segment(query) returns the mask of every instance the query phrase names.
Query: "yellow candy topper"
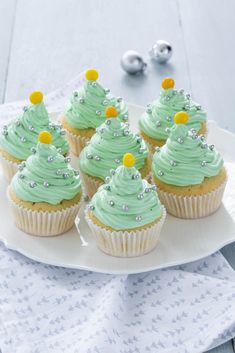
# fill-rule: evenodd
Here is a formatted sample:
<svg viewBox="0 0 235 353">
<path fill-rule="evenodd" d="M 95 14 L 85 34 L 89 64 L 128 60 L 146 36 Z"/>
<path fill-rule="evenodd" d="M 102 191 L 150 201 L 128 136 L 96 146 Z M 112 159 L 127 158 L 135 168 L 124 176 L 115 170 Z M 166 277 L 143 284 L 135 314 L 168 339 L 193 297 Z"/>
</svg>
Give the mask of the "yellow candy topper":
<svg viewBox="0 0 235 353">
<path fill-rule="evenodd" d="M 97 80 L 99 75 L 97 70 L 93 69 L 88 69 L 85 73 L 85 78 L 89 81 L 95 81 Z"/>
<path fill-rule="evenodd" d="M 179 112 L 177 112 L 174 117 L 174 120 L 175 124 L 186 124 L 188 121 L 189 117 L 187 113 L 183 111 Z"/>
<path fill-rule="evenodd" d="M 35 91 L 31 93 L 29 97 L 30 102 L 33 104 L 38 104 L 42 102 L 43 100 L 43 93 L 39 91 Z"/>
<path fill-rule="evenodd" d="M 130 153 L 126 153 L 123 157 L 123 165 L 126 167 L 133 167 L 135 164 L 135 159 L 134 155 Z"/>
<path fill-rule="evenodd" d="M 164 90 L 172 88 L 174 88 L 175 83 L 174 80 L 174 79 L 167 77 L 168 78 L 164 78 L 162 81 L 162 87 Z"/>
<path fill-rule="evenodd" d="M 118 113 L 117 109 L 113 106 L 108 106 L 105 111 L 105 114 L 106 118 L 112 118 L 117 117 Z"/>
<path fill-rule="evenodd" d="M 38 141 L 45 144 L 51 144 L 52 140 L 52 135 L 47 131 L 44 131 L 40 132 L 40 133 L 38 137 Z"/>
</svg>

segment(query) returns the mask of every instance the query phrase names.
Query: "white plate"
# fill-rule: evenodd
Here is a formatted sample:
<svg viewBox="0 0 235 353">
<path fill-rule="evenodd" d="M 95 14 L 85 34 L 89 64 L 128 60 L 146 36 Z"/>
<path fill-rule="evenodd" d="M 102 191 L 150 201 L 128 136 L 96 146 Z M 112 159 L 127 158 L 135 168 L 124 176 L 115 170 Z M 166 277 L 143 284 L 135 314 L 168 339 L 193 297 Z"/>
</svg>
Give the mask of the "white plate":
<svg viewBox="0 0 235 353">
<path fill-rule="evenodd" d="M 185 263 L 199 259 L 209 255 L 235 240 L 235 153 L 235 135 L 219 128 L 214 122 L 210 122 L 209 142 L 214 143 L 224 156 L 229 175 L 229 179 L 224 198 L 223 204 L 216 213 L 206 218 L 197 220 L 181 220 L 168 215 L 161 236 L 158 246 L 150 253 L 141 257 L 126 259 L 112 257 L 104 254 L 97 248 L 89 229 L 83 218 L 82 209 L 80 213 L 81 219 L 79 224 L 80 236 L 75 227 L 65 234 L 57 237 L 43 238 L 28 235 L 17 229 L 14 225 L 8 208 L 5 189 L 6 185 L 1 174 L 0 178 L 0 214 L 2 215 L 0 225 L 0 238 L 9 249 L 15 250 L 28 257 L 37 261 L 53 265 L 88 270 L 105 273 L 122 274 L 138 273 Z M 137 120 L 144 109 L 130 104 L 131 125 L 133 129 L 137 130 Z"/>
</svg>

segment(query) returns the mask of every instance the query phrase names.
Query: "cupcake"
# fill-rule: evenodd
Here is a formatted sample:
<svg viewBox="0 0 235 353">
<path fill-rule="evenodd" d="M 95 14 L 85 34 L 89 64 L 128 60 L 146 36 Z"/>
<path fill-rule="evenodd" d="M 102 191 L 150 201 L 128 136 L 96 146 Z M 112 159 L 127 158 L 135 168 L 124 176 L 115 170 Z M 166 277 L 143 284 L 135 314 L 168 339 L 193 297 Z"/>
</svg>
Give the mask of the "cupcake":
<svg viewBox="0 0 235 353">
<path fill-rule="evenodd" d="M 98 188 L 112 173 L 121 163 L 122 158 L 126 151 L 130 152 L 135 156 L 136 162 L 136 168 L 140 171 L 143 178 L 150 178 L 151 164 L 148 158 L 148 150 L 144 141 L 137 135 L 132 132 L 129 128 L 129 124 L 121 121 L 118 117 L 118 113 L 115 107 L 106 107 L 106 121 L 98 128 L 87 146 L 82 151 L 79 158 L 79 166 L 81 174 L 88 196 L 91 198 Z"/>
<path fill-rule="evenodd" d="M 78 91 L 74 92 L 61 118 L 61 121 L 67 133 L 67 137 L 73 153 L 78 156 L 86 144 L 94 134 L 97 127 L 101 125 L 105 120 L 105 108 L 110 105 L 114 105 L 119 113 L 120 119 L 128 120 L 128 113 L 127 108 L 120 97 L 119 98 L 115 98 L 110 94 L 108 89 L 104 89 L 97 81 L 98 77 L 98 71 L 91 69 L 86 71 L 85 75 L 86 81 L 83 87 Z"/>
<path fill-rule="evenodd" d="M 158 147 L 153 157 L 152 167 L 153 175 L 153 179 L 158 188 L 158 194 L 161 201 L 165 206 L 168 212 L 177 217 L 182 218 L 196 218 L 208 216 L 217 210 L 220 205 L 224 191 L 227 177 L 222 158 L 218 151 L 214 147 L 214 145 L 206 145 L 204 135 L 198 136 L 193 128 L 189 131 L 187 123 L 189 118 L 187 112 L 178 112 L 173 119 L 175 123 L 170 132 L 166 143 L 162 148 Z"/>
<path fill-rule="evenodd" d="M 135 158 L 133 154 L 128 153 L 123 156 L 123 164 L 118 167 L 107 184 L 101 186 L 93 197 L 85 212 L 85 217 L 96 239 L 99 248 L 104 252 L 113 256 L 126 257 L 139 256 L 149 252 L 156 246 L 165 219 L 166 213 L 158 198 L 156 191 L 156 186 L 149 184 L 146 180 L 141 178 L 141 175 L 135 167 Z"/>
<path fill-rule="evenodd" d="M 52 140 L 52 136 L 48 131 L 40 132 L 39 141 L 35 149 L 34 154 L 27 158 L 27 160 L 21 164 L 19 170 L 14 176 L 8 188 L 8 197 L 12 211 L 16 226 L 25 232 L 30 234 L 42 236 L 47 236 L 60 234 L 65 232 L 73 226 L 75 218 L 78 212 L 82 194 L 81 189 L 81 183 L 78 173 L 69 165 L 70 157 L 65 157 L 59 153 L 55 146 L 51 144 Z"/>
<path fill-rule="evenodd" d="M 3 168 L 4 173 L 9 183 L 13 176 L 17 171 L 17 167 L 30 156 L 35 149 L 40 131 L 44 130 L 48 131 L 52 134 L 54 146 L 64 155 L 67 155 L 69 148 L 68 144 L 64 137 L 65 131 L 61 129 L 61 125 L 51 122 L 43 101 L 43 94 L 37 91 L 32 93 L 29 98 L 32 104 L 23 108 L 23 112 L 19 117 L 8 124 L 4 126 L 2 133 L 0 136 L 0 158 Z"/>
<path fill-rule="evenodd" d="M 162 82 L 162 91 L 159 98 L 147 107 L 146 112 L 141 117 L 139 123 L 140 132 L 142 136 L 148 144 L 151 152 L 154 153 L 155 147 L 164 145 L 168 136 L 167 133 L 167 129 L 171 127 L 174 123 L 173 118 L 176 113 L 180 111 L 187 111 L 189 118 L 187 125 L 189 129 L 194 128 L 198 134 L 206 134 L 206 114 L 204 110 L 202 110 L 201 106 L 194 102 L 190 98 L 190 94 L 185 94 L 183 89 L 178 90 L 174 89 L 174 80 L 171 78 L 165 78 Z"/>
</svg>

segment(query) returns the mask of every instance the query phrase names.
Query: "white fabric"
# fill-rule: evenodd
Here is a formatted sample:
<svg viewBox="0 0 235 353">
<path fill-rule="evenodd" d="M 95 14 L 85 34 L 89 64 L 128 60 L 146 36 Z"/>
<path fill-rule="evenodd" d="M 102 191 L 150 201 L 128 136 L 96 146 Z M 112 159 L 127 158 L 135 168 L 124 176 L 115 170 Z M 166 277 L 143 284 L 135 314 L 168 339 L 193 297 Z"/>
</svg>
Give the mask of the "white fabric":
<svg viewBox="0 0 235 353">
<path fill-rule="evenodd" d="M 0 346 L 3 353 L 147 353 L 194 353 L 203 352 L 214 346 L 221 344 L 235 335 L 235 274 L 224 258 L 219 252 L 205 259 L 187 265 L 135 275 L 123 276 L 106 275 L 84 271 L 59 268 L 34 262 L 0 245 Z"/>
</svg>

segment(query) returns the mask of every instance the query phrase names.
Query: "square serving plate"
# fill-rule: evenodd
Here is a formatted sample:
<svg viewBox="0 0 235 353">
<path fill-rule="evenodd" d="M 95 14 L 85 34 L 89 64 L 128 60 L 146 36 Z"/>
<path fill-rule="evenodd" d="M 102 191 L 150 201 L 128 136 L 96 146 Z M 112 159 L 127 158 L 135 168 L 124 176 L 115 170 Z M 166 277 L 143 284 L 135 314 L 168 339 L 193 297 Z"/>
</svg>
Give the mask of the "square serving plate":
<svg viewBox="0 0 235 353">
<path fill-rule="evenodd" d="M 8 248 L 16 251 L 34 260 L 53 265 L 113 274 L 125 274 L 138 273 L 185 263 L 197 260 L 209 255 L 235 240 L 235 135 L 228 132 L 218 127 L 215 122 L 209 121 L 208 143 L 214 143 L 224 157 L 226 167 L 228 171 L 229 178 L 222 205 L 216 213 L 206 218 L 195 220 L 184 220 L 167 215 L 158 246 L 151 252 L 143 256 L 132 258 L 115 258 L 102 253 L 97 247 L 93 237 L 84 219 L 83 211 L 86 204 L 82 204 L 75 226 L 65 234 L 54 237 L 37 237 L 29 235 L 17 229 L 13 222 L 8 205 L 6 195 L 6 184 L 0 171 L 0 212 L 1 216 L 0 229 L 0 239 Z M 130 116 L 130 121 L 132 129 L 137 131 L 137 121 L 143 111 L 142 107 L 129 104 Z M 77 161 L 75 157 L 73 163 L 76 168 Z M 57 113 L 52 117 L 57 119 Z"/>
</svg>

